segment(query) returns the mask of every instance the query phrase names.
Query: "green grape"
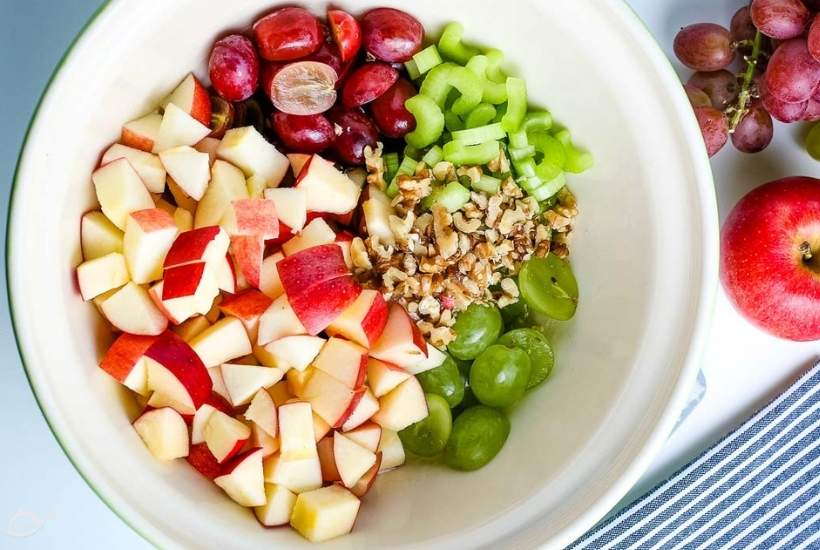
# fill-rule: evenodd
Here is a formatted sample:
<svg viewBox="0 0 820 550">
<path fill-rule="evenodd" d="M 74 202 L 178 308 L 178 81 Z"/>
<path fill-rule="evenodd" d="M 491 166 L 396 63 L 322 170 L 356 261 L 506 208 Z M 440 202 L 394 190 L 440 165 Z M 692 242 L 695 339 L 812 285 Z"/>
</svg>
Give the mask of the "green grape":
<svg viewBox="0 0 820 550">
<path fill-rule="evenodd" d="M 519 328 L 505 333 L 497 342 L 506 346 L 518 348 L 526 352 L 530 360 L 531 366 L 527 389 L 535 387 L 546 379 L 554 366 L 554 354 L 551 346 L 547 338 L 541 331 L 531 328 Z"/>
<path fill-rule="evenodd" d="M 481 468 L 492 460 L 503 447 L 510 432 L 510 423 L 506 416 L 498 410 L 479 405 L 465 410 L 455 421 L 450 437 L 445 449 L 444 458 L 445 463 L 451 468 L 464 471 L 471 471 Z"/>
<path fill-rule="evenodd" d="M 533 258 L 525 262 L 519 274 L 518 283 L 521 294 L 528 306 L 537 312 L 558 320 L 568 320 L 573 317 L 576 309 L 579 295 L 577 282 L 568 263 L 562 260 L 553 254 L 549 254 L 544 258 Z"/>
<path fill-rule="evenodd" d="M 807 150 L 812 157 L 816 160 L 820 161 L 820 124 L 816 124 L 810 131 L 806 139 L 806 146 Z"/>
<path fill-rule="evenodd" d="M 501 313 L 504 325 L 507 330 L 532 326 L 533 323 L 530 318 L 529 309 L 525 301 L 523 300 L 519 300 L 516 302 L 508 305 L 501 309 Z"/>
<path fill-rule="evenodd" d="M 531 370 L 530 359 L 526 352 L 521 349 L 508 347 L 501 345 L 493 345 L 486 349 L 476 360 L 471 368 L 470 379 L 470 386 L 474 394 L 482 404 L 492 407 L 501 408 L 511 406 L 522 398 L 527 388 Z"/>
<path fill-rule="evenodd" d="M 465 310 L 459 314 L 453 327 L 457 338 L 448 346 L 448 350 L 454 358 L 465 360 L 476 358 L 479 354 L 496 341 L 502 330 L 502 319 L 498 308 L 493 305 L 486 305 L 473 303 Z"/>
<path fill-rule="evenodd" d="M 468 380 L 470 371 L 473 361 L 471 360 L 463 360 L 454 358 L 451 356 L 454 362 L 457 366 L 460 372 L 465 379 Z"/>
<path fill-rule="evenodd" d="M 425 397 L 427 402 L 428 416 L 422 420 L 400 431 L 399 436 L 405 449 L 419 456 L 430 457 L 437 455 L 444 449 L 450 436 L 452 425 L 452 418 L 450 408 L 446 400 L 439 395 L 427 393 Z"/>
<path fill-rule="evenodd" d="M 454 360 L 448 354 L 443 363 L 438 367 L 418 374 L 417 377 L 423 389 L 426 393 L 435 394 L 443 397 L 451 408 L 455 407 L 460 404 L 464 396 L 465 380 Z"/>
</svg>

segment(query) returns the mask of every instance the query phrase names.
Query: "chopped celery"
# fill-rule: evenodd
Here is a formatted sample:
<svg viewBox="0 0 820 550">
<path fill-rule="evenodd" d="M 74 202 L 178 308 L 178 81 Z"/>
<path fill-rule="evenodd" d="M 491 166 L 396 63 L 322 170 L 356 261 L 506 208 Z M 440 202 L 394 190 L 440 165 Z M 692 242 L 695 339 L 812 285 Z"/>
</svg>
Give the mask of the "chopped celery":
<svg viewBox="0 0 820 550">
<path fill-rule="evenodd" d="M 416 69 L 421 76 L 433 68 L 443 63 L 443 61 L 436 46 L 435 45 L 431 45 L 412 56 L 412 60 L 415 64 Z"/>
<path fill-rule="evenodd" d="M 443 110 L 449 93 L 452 87 L 449 81 L 449 70 L 457 66 L 451 63 L 444 63 L 432 69 L 425 77 L 419 89 L 419 93 L 430 98 Z"/>
<path fill-rule="evenodd" d="M 507 98 L 506 83 L 497 83 L 490 80 L 487 76 L 487 70 L 489 61 L 486 55 L 476 55 L 470 59 L 466 66 L 466 68 L 475 74 L 481 80 L 482 86 L 482 101 L 493 105 L 503 103 Z"/>
<path fill-rule="evenodd" d="M 591 168 L 594 162 L 593 158 L 591 154 L 576 147 L 571 140 L 571 135 L 568 130 L 564 129 L 555 133 L 554 136 L 563 145 L 566 152 L 566 163 L 564 169 L 569 172 L 576 173 L 581 173 Z"/>
<path fill-rule="evenodd" d="M 458 182 L 454 181 L 443 186 L 435 188 L 423 204 L 427 204 L 428 208 L 435 204 L 441 204 L 451 213 L 456 212 L 470 200 L 470 191 Z"/>
<path fill-rule="evenodd" d="M 466 68 L 472 72 L 477 76 L 482 79 L 486 77 L 486 72 L 488 64 L 488 58 L 484 55 L 474 55 L 466 64 Z"/>
<path fill-rule="evenodd" d="M 434 166 L 443 160 L 443 152 L 440 146 L 435 145 L 422 157 L 421 161 L 425 163 L 427 166 L 432 167 Z"/>
<path fill-rule="evenodd" d="M 409 156 L 405 156 L 402 160 L 386 191 L 387 196 L 391 198 L 396 196 L 398 192 L 398 184 L 397 180 L 399 175 L 410 175 L 414 173 L 417 165 L 418 164 L 416 160 Z"/>
<path fill-rule="evenodd" d="M 499 153 L 499 143 L 495 141 L 490 141 L 476 145 L 468 145 L 455 141 L 450 141 L 443 146 L 444 159 L 456 165 L 484 165 L 498 157 Z"/>
<path fill-rule="evenodd" d="M 524 148 L 530 145 L 529 140 L 527 134 L 523 129 L 518 131 L 512 132 L 509 135 L 509 144 L 511 148 L 518 148 L 516 149 Z"/>
<path fill-rule="evenodd" d="M 504 55 L 502 51 L 497 49 L 490 49 L 485 54 L 488 60 L 487 69 L 486 73 L 489 80 L 496 83 L 504 84 L 506 80 L 506 75 L 501 71 L 500 66 L 503 63 Z"/>
<path fill-rule="evenodd" d="M 451 111 L 446 111 L 444 115 L 445 119 L 445 126 L 447 130 L 451 132 L 455 132 L 464 129 L 464 123 L 458 115 Z"/>
<path fill-rule="evenodd" d="M 523 129 L 528 132 L 542 130 L 547 130 L 551 128 L 552 124 L 552 115 L 547 111 L 535 111 L 527 114 L 524 119 L 523 125 Z"/>
<path fill-rule="evenodd" d="M 461 40 L 464 32 L 464 27 L 459 23 L 450 23 L 445 28 L 439 41 L 438 48 L 445 57 L 464 65 L 469 61 L 471 57 L 480 53 L 476 48 L 464 45 Z"/>
<path fill-rule="evenodd" d="M 481 103 L 466 116 L 465 123 L 466 128 L 472 128 L 485 125 L 491 122 L 495 118 L 496 110 L 493 105 L 486 103 Z"/>
<path fill-rule="evenodd" d="M 392 181 L 396 174 L 399 168 L 399 164 L 398 153 L 394 152 L 383 154 L 385 177 L 384 175 L 385 181 Z"/>
<path fill-rule="evenodd" d="M 417 148 L 424 148 L 434 143 L 440 138 L 444 128 L 444 116 L 439 106 L 430 97 L 420 94 L 408 99 L 405 103 L 405 108 L 415 117 L 416 123 L 416 129 L 405 136 L 407 143 Z"/>
<path fill-rule="evenodd" d="M 564 171 L 567 159 L 566 148 L 559 140 L 544 131 L 530 132 L 527 134 L 529 142 L 543 156 L 538 164 L 548 164 Z"/>
<path fill-rule="evenodd" d="M 544 183 L 536 176 L 529 177 L 523 176 L 516 180 L 517 184 L 529 194 L 531 194 Z"/>
<path fill-rule="evenodd" d="M 535 189 L 530 195 L 540 202 L 548 199 L 553 196 L 562 188 L 566 185 L 566 177 L 562 171 L 558 176 L 549 181 L 544 182 L 541 186 Z"/>
<path fill-rule="evenodd" d="M 499 192 L 501 184 L 501 180 L 485 174 L 483 174 L 478 182 L 472 183 L 472 188 L 490 194 L 494 194 Z"/>
<path fill-rule="evenodd" d="M 510 156 L 513 161 L 521 160 L 535 155 L 535 146 L 530 145 L 520 148 L 511 148 L 509 151 Z"/>
<path fill-rule="evenodd" d="M 507 98 L 507 111 L 502 120 L 502 124 L 505 130 L 509 132 L 517 131 L 520 127 L 526 114 L 527 106 L 527 94 L 526 85 L 523 79 L 514 77 L 508 77 L 506 82 Z"/>
<path fill-rule="evenodd" d="M 452 131 L 452 136 L 453 140 L 467 145 L 475 145 L 494 140 L 500 140 L 506 137 L 506 133 L 499 122 L 487 125 L 459 131 Z"/>
<path fill-rule="evenodd" d="M 415 80 L 419 78 L 421 74 L 416 63 L 412 58 L 404 63 L 406 69 L 411 80 Z"/>
<path fill-rule="evenodd" d="M 536 165 L 534 159 L 531 157 L 512 162 L 518 176 L 528 178 L 536 177 Z"/>
<path fill-rule="evenodd" d="M 420 93 L 434 100 L 439 107 L 443 109 L 447 101 L 448 95 L 453 87 L 462 95 L 452 104 L 452 111 L 459 115 L 467 114 L 480 103 L 483 93 L 481 80 L 473 73 L 465 68 L 449 63 L 444 63 L 433 68 L 425 78 L 420 88 Z"/>
<path fill-rule="evenodd" d="M 501 122 L 507 110 L 507 104 L 506 102 L 501 104 L 496 107 L 496 116 L 493 120 L 493 122 Z"/>
</svg>

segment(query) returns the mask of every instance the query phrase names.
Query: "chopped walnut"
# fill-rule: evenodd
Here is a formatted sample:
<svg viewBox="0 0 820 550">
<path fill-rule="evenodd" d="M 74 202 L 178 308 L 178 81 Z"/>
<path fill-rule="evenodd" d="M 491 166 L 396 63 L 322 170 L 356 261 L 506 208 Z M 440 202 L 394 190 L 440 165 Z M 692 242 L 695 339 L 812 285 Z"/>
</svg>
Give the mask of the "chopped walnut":
<svg viewBox="0 0 820 550">
<path fill-rule="evenodd" d="M 350 248 L 351 260 L 352 263 L 355 268 L 368 270 L 373 268 L 364 241 L 359 237 L 355 237 L 351 242 Z"/>
<path fill-rule="evenodd" d="M 502 206 L 503 198 L 499 195 L 492 195 L 488 201 L 487 214 L 485 220 L 485 225 L 490 228 L 495 228 L 499 217 L 502 213 L 501 204 Z"/>
<path fill-rule="evenodd" d="M 437 181 L 448 182 L 456 179 L 456 171 L 453 164 L 445 161 L 441 161 L 432 168 L 432 172 L 433 176 Z"/>
<path fill-rule="evenodd" d="M 521 189 L 510 176 L 502 182 L 501 187 L 502 194 L 508 197 L 517 198 L 523 197 L 523 193 Z"/>
<path fill-rule="evenodd" d="M 509 209 L 504 211 L 498 226 L 498 230 L 500 234 L 505 235 L 511 233 L 515 225 L 526 220 L 527 216 L 521 207 L 518 207 L 513 210 Z"/>
<path fill-rule="evenodd" d="M 561 215 L 552 210 L 549 210 L 545 212 L 544 216 L 552 230 L 560 232 L 566 228 L 571 224 L 572 220 L 569 218 Z"/>
<path fill-rule="evenodd" d="M 477 166 L 461 166 L 456 170 L 456 175 L 460 177 L 465 176 L 469 179 L 471 183 L 477 183 L 481 178 L 482 174 L 482 170 Z"/>
<path fill-rule="evenodd" d="M 383 148 L 383 144 L 378 142 L 375 150 L 369 145 L 365 146 L 364 151 L 365 165 L 368 173 L 366 181 L 374 185 L 382 191 L 388 186 L 384 178 L 385 168 L 382 156 Z"/>
<path fill-rule="evenodd" d="M 453 214 L 453 222 L 456 228 L 463 233 L 469 234 L 477 232 L 480 228 L 482 224 L 480 220 L 474 218 L 467 221 L 461 212 L 457 212 Z"/>
<path fill-rule="evenodd" d="M 410 210 L 424 198 L 428 196 L 432 190 L 430 178 L 415 178 L 411 176 L 403 174 L 397 177 L 397 182 L 399 193 L 393 201 L 401 206 L 406 210 Z"/>
<path fill-rule="evenodd" d="M 439 254 L 445 259 L 454 255 L 458 249 L 458 235 L 451 227 L 452 221 L 452 217 L 444 206 L 436 204 L 432 208 L 434 232 L 437 246 Z"/>
</svg>

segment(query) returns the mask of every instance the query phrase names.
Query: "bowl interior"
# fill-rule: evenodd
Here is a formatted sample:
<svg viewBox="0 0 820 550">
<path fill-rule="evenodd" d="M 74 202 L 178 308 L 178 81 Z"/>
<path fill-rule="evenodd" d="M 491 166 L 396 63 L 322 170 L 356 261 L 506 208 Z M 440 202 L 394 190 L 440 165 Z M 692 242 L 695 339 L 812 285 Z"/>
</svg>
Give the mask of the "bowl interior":
<svg viewBox="0 0 820 550">
<path fill-rule="evenodd" d="M 435 34 L 446 21 L 462 21 L 468 39 L 505 50 L 509 70 L 526 78 L 532 100 L 547 107 L 596 158 L 595 169 L 569 181 L 580 206 L 572 258 L 581 289 L 581 305 L 573 322 L 552 328 L 559 362 L 553 376 L 511 413 L 512 433 L 502 453 L 486 468 L 467 475 L 420 462 L 382 477 L 365 500 L 354 534 L 327 544 L 328 548 L 380 547 L 529 546 L 539 542 L 566 543 L 606 512 L 628 488 L 668 432 L 691 374 L 713 282 L 716 224 L 708 168 L 693 119 L 668 66 L 636 19 L 619 2 L 596 0 L 520 1 L 511 9 L 496 2 L 468 0 L 399 2 L 339 2 L 340 7 L 359 13 L 372 5 L 403 5 Z M 95 366 L 111 336 L 106 335 L 93 306 L 80 301 L 72 272 L 79 260 L 79 218 L 95 204 L 89 176 L 102 149 L 119 136 L 120 124 L 149 111 L 190 69 L 206 78 L 205 61 L 214 37 L 249 25 L 268 5 L 254 0 L 181 0 L 167 4 L 113 1 L 82 38 L 52 86 L 35 121 L 20 168 L 13 205 L 9 265 L 14 316 L 24 358 L 39 399 L 59 439 L 90 483 L 127 521 L 160 545 L 244 548 L 307 544 L 288 530 L 261 530 L 252 515 L 234 504 L 184 463 L 162 464 L 151 458 L 128 423 L 134 414 L 122 390 Z M 301 2 L 320 15 L 326 3 L 308 0 Z"/>
</svg>

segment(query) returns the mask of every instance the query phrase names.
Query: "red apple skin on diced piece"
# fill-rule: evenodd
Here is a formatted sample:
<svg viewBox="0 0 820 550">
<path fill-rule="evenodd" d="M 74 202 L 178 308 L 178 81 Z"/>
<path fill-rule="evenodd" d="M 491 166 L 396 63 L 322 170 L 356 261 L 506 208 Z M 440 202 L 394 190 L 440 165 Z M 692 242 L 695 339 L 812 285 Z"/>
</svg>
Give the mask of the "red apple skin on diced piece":
<svg viewBox="0 0 820 550">
<path fill-rule="evenodd" d="M 145 410 L 133 423 L 133 427 L 154 457 L 163 460 L 171 460 L 188 456 L 189 450 L 188 429 L 178 412 L 171 408 L 163 407 L 163 408 Z"/>
<path fill-rule="evenodd" d="M 158 134 L 160 125 L 163 117 L 158 113 L 151 113 L 145 116 L 127 123 L 122 126 L 120 142 L 124 145 L 148 152 L 151 152 Z"/>
<path fill-rule="evenodd" d="M 151 208 L 130 213 L 127 219 L 123 245 L 123 252 L 133 281 L 138 284 L 148 283 L 162 278 L 162 269 L 165 256 L 175 240 L 178 229 L 172 216 L 160 208 Z"/>
<path fill-rule="evenodd" d="M 328 374 L 316 369 L 312 369 L 307 381 L 301 391 L 295 393 L 304 399 L 310 402 L 314 412 L 334 428 L 340 428 L 353 412 L 364 395 L 366 388 L 365 386 L 352 390 Z"/>
<path fill-rule="evenodd" d="M 186 459 L 190 465 L 206 478 L 212 480 L 222 474 L 222 467 L 210 451 L 205 443 L 195 444 L 190 446 L 188 455 Z"/>
<path fill-rule="evenodd" d="M 326 281 L 312 287 L 311 293 L 298 295 L 290 301 L 292 309 L 310 335 L 316 335 L 321 332 L 331 323 L 358 297 L 362 289 L 350 275 Z"/>
<path fill-rule="evenodd" d="M 221 290 L 234 295 L 239 290 L 236 270 L 233 259 L 227 254 L 224 261 L 218 261 L 213 268 L 219 290 Z"/>
<path fill-rule="evenodd" d="M 257 344 L 262 346 L 286 336 L 295 335 L 307 334 L 307 330 L 302 324 L 290 305 L 288 298 L 285 293 L 276 298 L 260 319 L 259 326 Z"/>
<path fill-rule="evenodd" d="M 327 327 L 328 334 L 342 336 L 361 345 L 368 348 L 374 344 L 382 334 L 388 318 L 388 307 L 381 293 L 371 289 L 365 289 L 353 303 L 343 311 L 341 315 Z"/>
<path fill-rule="evenodd" d="M 266 240 L 278 238 L 279 226 L 276 208 L 273 201 L 265 199 L 251 198 L 247 199 L 238 199 L 231 202 L 224 223 L 230 235 L 259 236 Z"/>
<path fill-rule="evenodd" d="M 373 358 L 369 358 L 368 364 L 367 381 L 376 398 L 387 394 L 393 389 L 411 376 L 410 373 L 400 367 Z"/>
<path fill-rule="evenodd" d="M 258 327 L 260 317 L 268 308 L 272 304 L 273 300 L 258 290 L 254 289 L 248 289 L 237 294 L 223 298 L 218 307 L 226 315 L 230 315 L 240 319 L 248 332 L 251 341 L 255 342 L 257 337 Z"/>
<path fill-rule="evenodd" d="M 201 123 L 206 126 L 210 126 L 211 122 L 211 101 L 207 90 L 193 74 L 188 74 L 172 93 L 162 102 L 164 108 L 169 103 L 173 103 L 188 114 Z"/>
<path fill-rule="evenodd" d="M 156 339 L 146 351 L 144 355 L 168 371 L 186 391 L 190 399 L 190 403 L 194 411 L 200 407 L 210 397 L 212 390 L 212 382 L 207 370 L 201 360 L 189 345 L 172 331 L 166 331 Z M 155 391 L 162 391 L 162 388 L 150 387 Z M 151 384 L 151 379 L 149 375 L 149 387 Z M 179 411 L 185 413 L 191 411 Z"/>
<path fill-rule="evenodd" d="M 382 463 L 382 452 L 376 452 L 376 461 L 373 465 L 350 489 L 353 494 L 360 498 L 364 496 L 370 490 L 374 483 Z"/>
<path fill-rule="evenodd" d="M 239 235 L 231 237 L 231 250 L 242 274 L 245 278 L 250 286 L 255 288 L 259 288 L 261 284 L 261 278 L 262 264 L 264 257 L 265 244 L 263 238 L 257 235 Z"/>
<path fill-rule="evenodd" d="M 373 345 L 370 350 L 370 355 L 375 358 L 402 367 L 410 367 L 421 363 L 427 356 L 427 345 L 422 334 L 413 320 L 402 306 L 394 303 L 390 305 L 388 319 L 381 336 Z"/>
<path fill-rule="evenodd" d="M 262 463 L 263 455 L 262 449 L 252 449 L 239 455 L 225 465 L 221 476 L 214 479 L 214 483 L 221 487 L 234 501 L 243 506 L 249 507 L 262 506 L 266 503 L 265 493 L 263 467 Z"/>
<path fill-rule="evenodd" d="M 312 293 L 312 288 L 317 285 L 336 278 L 349 275 L 349 270 L 346 265 L 341 251 L 337 245 L 327 244 L 306 249 L 286 257 L 277 263 L 277 269 L 285 292 L 291 299 L 302 294 Z"/>
<path fill-rule="evenodd" d="M 229 244 L 228 234 L 219 226 L 207 226 L 180 233 L 177 237 L 165 258 L 164 267 L 166 268 L 203 261 L 207 263 L 214 262 L 226 255 Z"/>
<path fill-rule="evenodd" d="M 362 396 L 341 427 L 343 432 L 347 432 L 352 430 L 365 423 L 377 413 L 380 407 L 379 402 L 370 390 L 366 388 Z"/>
<path fill-rule="evenodd" d="M 205 262 L 198 262 L 200 263 L 186 264 L 165 269 L 163 284 L 162 300 L 165 301 L 177 298 L 190 296 L 194 295 L 202 280 L 206 267 Z"/>
<path fill-rule="evenodd" d="M 333 482 L 341 480 L 335 461 L 333 449 L 333 439 L 332 435 L 323 438 L 317 443 L 317 447 L 322 473 L 323 482 Z"/>
<path fill-rule="evenodd" d="M 310 159 L 311 155 L 302 153 L 291 153 L 286 155 L 287 156 L 291 165 L 292 172 L 294 177 L 298 177 L 306 162 Z"/>
<path fill-rule="evenodd" d="M 124 333 L 117 338 L 106 353 L 100 363 L 100 368 L 117 381 L 136 392 L 144 395 L 148 392 L 146 386 L 147 380 L 142 359 L 144 354 L 156 340 L 157 336 L 143 336 Z"/>
<path fill-rule="evenodd" d="M 368 358 L 366 349 L 350 341 L 335 337 L 331 337 L 324 345 L 314 361 L 314 367 L 329 374 L 353 390 L 364 384 Z"/>
</svg>

